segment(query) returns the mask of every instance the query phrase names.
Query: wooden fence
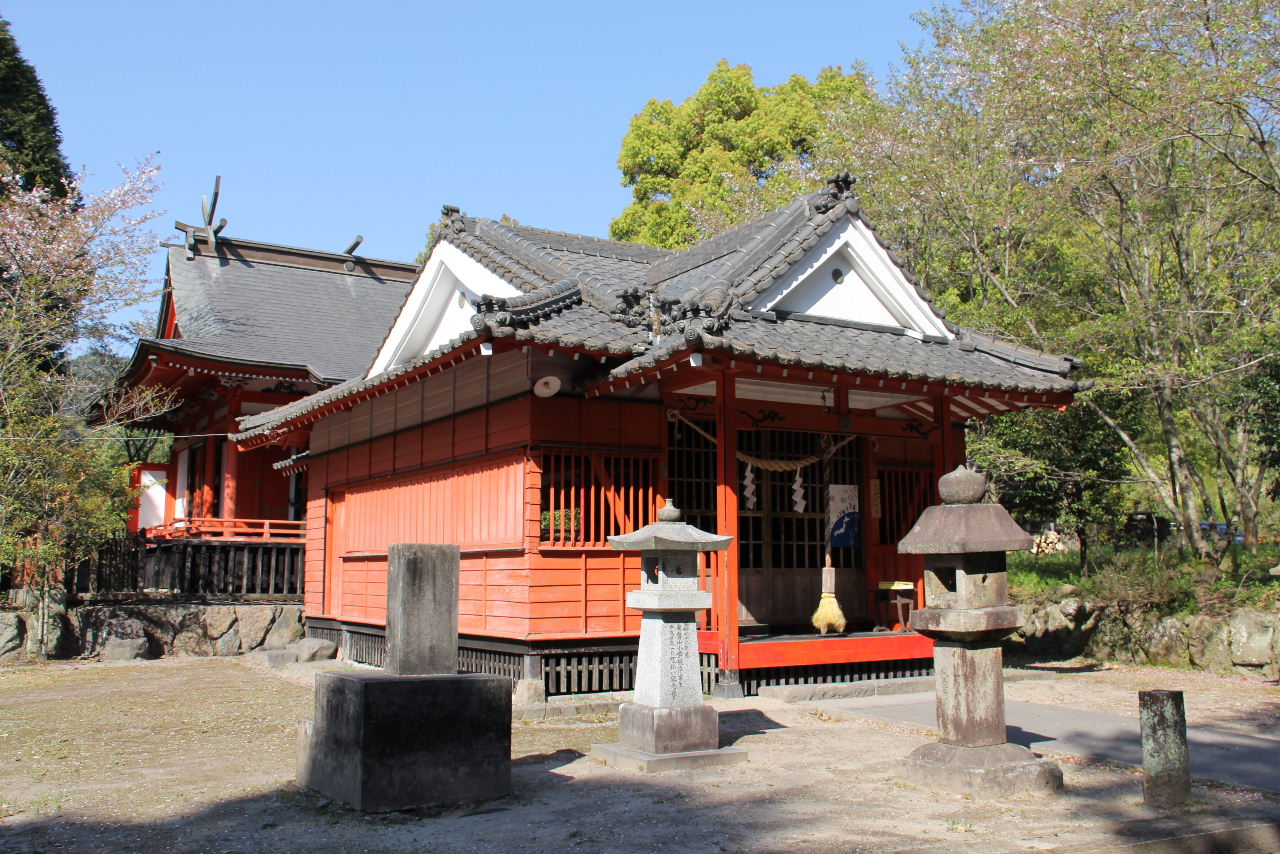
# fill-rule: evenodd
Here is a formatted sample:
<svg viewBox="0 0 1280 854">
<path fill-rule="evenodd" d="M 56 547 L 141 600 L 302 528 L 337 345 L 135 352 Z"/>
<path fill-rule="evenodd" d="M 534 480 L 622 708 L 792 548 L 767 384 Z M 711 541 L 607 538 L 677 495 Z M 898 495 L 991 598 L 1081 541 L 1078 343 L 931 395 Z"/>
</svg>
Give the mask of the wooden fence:
<svg viewBox="0 0 1280 854">
<path fill-rule="evenodd" d="M 127 535 L 104 540 L 93 557 L 83 562 L 67 580 L 68 589 L 81 594 L 124 593 L 156 593 L 186 596 L 229 595 L 265 595 L 301 597 L 303 590 L 303 544 L 299 542 L 234 541 L 218 540 L 153 540 L 137 535 Z"/>
<path fill-rule="evenodd" d="M 150 544 L 147 548 L 141 586 L 142 590 L 192 595 L 276 595 L 301 596 L 303 592 L 304 547 L 302 543 L 169 540 Z"/>
</svg>

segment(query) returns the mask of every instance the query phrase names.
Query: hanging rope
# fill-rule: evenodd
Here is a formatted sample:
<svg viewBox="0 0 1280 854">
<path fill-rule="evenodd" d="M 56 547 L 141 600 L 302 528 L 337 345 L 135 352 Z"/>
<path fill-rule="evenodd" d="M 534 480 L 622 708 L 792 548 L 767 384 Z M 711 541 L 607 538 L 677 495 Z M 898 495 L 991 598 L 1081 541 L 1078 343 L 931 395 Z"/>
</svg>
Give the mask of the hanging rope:
<svg viewBox="0 0 1280 854">
<path fill-rule="evenodd" d="M 737 459 L 762 470 L 777 472 L 797 471 L 812 464 L 829 459 L 842 447 L 855 439 L 855 435 L 850 435 L 826 448 L 820 456 L 814 455 L 794 460 L 765 459 L 738 451 L 736 455 Z M 670 410 L 668 414 L 669 419 L 682 422 L 714 445 L 718 445 L 718 439 L 676 410 Z"/>
</svg>

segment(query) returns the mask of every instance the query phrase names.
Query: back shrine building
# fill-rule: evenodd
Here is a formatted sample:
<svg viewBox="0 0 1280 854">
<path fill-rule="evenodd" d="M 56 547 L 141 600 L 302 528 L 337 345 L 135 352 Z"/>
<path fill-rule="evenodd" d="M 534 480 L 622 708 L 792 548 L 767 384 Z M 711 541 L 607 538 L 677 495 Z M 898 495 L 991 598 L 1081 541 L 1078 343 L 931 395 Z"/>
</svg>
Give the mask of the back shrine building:
<svg viewBox="0 0 1280 854">
<path fill-rule="evenodd" d="M 229 438 L 241 416 L 263 413 L 366 372 L 418 269 L 413 265 L 222 237 L 209 229 L 178 225 L 187 232 L 184 242 L 166 245 L 166 273 L 155 335 L 140 339 L 118 385 L 162 392 L 174 405 L 137 425 L 174 433 L 169 462 L 138 466 L 134 478 L 144 488 L 129 528 L 146 533 L 149 586 L 177 588 L 181 579 L 157 577 L 156 563 L 196 562 L 201 587 L 184 592 L 301 592 L 293 576 L 295 562 L 300 576 L 307 488 L 303 472 L 284 476 L 279 469 L 290 452 L 275 446 L 242 451 Z M 274 583 L 259 582 L 259 570 L 280 575 Z M 229 581 L 234 567 L 242 584 Z"/>
<path fill-rule="evenodd" d="M 933 642 L 904 629 L 889 594 L 921 605 L 921 558 L 896 554 L 896 544 L 935 497 L 937 477 L 964 461 L 963 422 L 1028 407 L 1065 407 L 1076 390 L 1072 360 L 993 340 L 946 322 L 878 238 L 843 180 L 685 251 L 671 251 L 466 216 L 447 206 L 445 224 L 366 375 L 240 421 L 241 454 L 282 447 L 307 474 L 305 604 L 308 634 L 336 640 L 352 659 L 381 663 L 389 543 L 452 542 L 461 546 L 460 629 L 463 668 L 542 681 L 548 693 L 629 689 L 641 615 L 625 608 L 625 594 L 639 585 L 640 555 L 613 551 L 605 539 L 651 522 L 661 498 L 670 498 L 692 525 L 735 537 L 730 550 L 703 558 L 702 579 L 715 603 L 699 624 L 705 687 L 729 694 L 787 682 L 844 680 L 930 672 Z M 846 634 L 819 636 L 809 626 L 827 560 L 836 568 L 836 596 L 851 624 Z"/>
</svg>

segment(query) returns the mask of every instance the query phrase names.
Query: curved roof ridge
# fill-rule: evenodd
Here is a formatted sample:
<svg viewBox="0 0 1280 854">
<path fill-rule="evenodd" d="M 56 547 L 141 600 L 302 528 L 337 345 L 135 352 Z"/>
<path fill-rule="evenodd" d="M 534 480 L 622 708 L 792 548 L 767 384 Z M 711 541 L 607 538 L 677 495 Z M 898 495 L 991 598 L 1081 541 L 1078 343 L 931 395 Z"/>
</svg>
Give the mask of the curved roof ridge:
<svg viewBox="0 0 1280 854">
<path fill-rule="evenodd" d="M 966 328 L 959 340 L 963 343 L 970 343 L 978 351 L 1014 364 L 1044 371 L 1050 371 L 1066 377 L 1078 363 L 1077 358 L 1067 355 L 1052 354 L 1023 344 L 1001 340 L 989 335 Z"/>
<path fill-rule="evenodd" d="M 518 223 L 503 224 L 513 232 L 526 234 L 532 241 L 532 236 L 544 236 L 552 244 L 549 248 L 580 254 L 594 254 L 601 257 L 647 264 L 653 264 L 677 254 L 672 250 L 641 244 L 555 230 L 543 229 Z M 586 243 L 598 247 L 603 251 L 588 253 L 580 247 L 575 246 L 576 243 Z M 562 238 L 558 241 L 553 239 Z"/>
</svg>

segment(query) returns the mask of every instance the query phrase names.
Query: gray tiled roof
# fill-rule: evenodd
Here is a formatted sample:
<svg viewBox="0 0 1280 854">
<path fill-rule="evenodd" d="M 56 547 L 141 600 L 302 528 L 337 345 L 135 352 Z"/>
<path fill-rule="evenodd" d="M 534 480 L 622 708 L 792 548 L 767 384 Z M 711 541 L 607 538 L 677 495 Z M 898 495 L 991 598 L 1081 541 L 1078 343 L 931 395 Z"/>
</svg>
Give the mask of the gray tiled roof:
<svg viewBox="0 0 1280 854">
<path fill-rule="evenodd" d="M 898 378 L 954 382 L 1022 392 L 1074 392 L 1077 383 L 1065 377 L 1072 363 L 963 332 L 951 341 L 918 338 L 897 332 L 817 319 L 768 319 L 758 316 L 746 322 L 731 322 L 719 335 L 699 334 L 697 342 L 705 350 L 720 350 L 790 366 L 859 373 Z M 691 346 L 687 337 L 666 341 L 611 371 L 617 377 L 643 371 Z"/>
<path fill-rule="evenodd" d="M 404 279 L 392 280 L 359 268 L 354 273 L 238 257 L 234 241 L 222 241 L 219 255 L 199 254 L 188 261 L 184 248 L 169 248 L 169 281 L 181 339 L 150 339 L 170 350 L 238 362 L 303 367 L 330 383 L 365 374 L 385 333 L 403 303 L 410 285 L 408 267 Z"/>
<path fill-rule="evenodd" d="M 682 252 L 671 251 L 469 217 L 448 206 L 441 237 L 523 292 L 513 298 L 482 297 L 472 322 L 477 334 L 591 351 L 613 357 L 611 376 L 620 377 L 644 370 L 691 347 L 724 351 L 789 364 L 876 375 L 940 381 L 1028 392 L 1072 392 L 1078 385 L 1068 377 L 1075 361 L 995 340 L 948 324 L 956 339 L 920 338 L 894 330 L 827 319 L 749 311 L 745 308 L 839 223 L 855 217 L 870 227 L 851 192 L 852 180 L 847 175 L 834 177 L 823 189 Z M 355 390 L 338 387 L 242 423 L 247 433 L 264 431 Z M 411 368 L 404 365 L 359 383 L 360 388 L 376 385 Z M 438 353 L 409 363 L 419 365 Z"/>
</svg>

